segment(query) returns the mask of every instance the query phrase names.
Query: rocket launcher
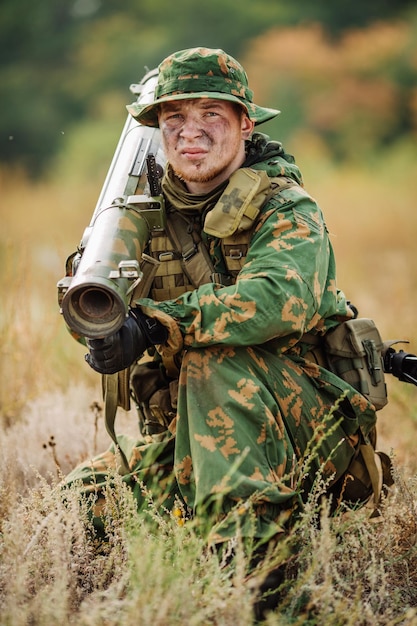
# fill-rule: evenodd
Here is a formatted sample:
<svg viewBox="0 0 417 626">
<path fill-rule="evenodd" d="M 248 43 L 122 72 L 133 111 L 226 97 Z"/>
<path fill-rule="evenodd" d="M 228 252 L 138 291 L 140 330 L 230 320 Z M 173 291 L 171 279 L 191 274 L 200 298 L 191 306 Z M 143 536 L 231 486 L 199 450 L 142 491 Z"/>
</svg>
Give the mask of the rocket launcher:
<svg viewBox="0 0 417 626">
<path fill-rule="evenodd" d="M 66 265 L 66 275 L 57 284 L 59 306 L 68 328 L 75 337 L 99 338 L 113 334 L 121 328 L 128 313 L 128 307 L 133 296 L 147 295 L 146 288 L 155 272 L 158 262 L 143 253 L 151 235 L 165 228 L 165 213 L 163 200 L 160 190 L 160 182 L 165 164 L 165 159 L 161 146 L 159 129 L 142 126 L 130 114 L 127 119 L 89 225 L 85 230 L 77 251 L 68 258 Z M 144 103 L 152 101 L 157 78 L 157 69 L 147 73 L 139 84 L 131 85 L 130 90 L 138 96 L 137 102 Z"/>
</svg>

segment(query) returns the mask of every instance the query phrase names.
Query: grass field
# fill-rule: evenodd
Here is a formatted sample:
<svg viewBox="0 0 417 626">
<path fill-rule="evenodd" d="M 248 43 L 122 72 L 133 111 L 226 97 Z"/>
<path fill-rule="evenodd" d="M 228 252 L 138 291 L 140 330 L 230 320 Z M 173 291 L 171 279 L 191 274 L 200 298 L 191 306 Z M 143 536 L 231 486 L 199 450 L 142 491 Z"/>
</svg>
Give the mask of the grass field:
<svg viewBox="0 0 417 626">
<path fill-rule="evenodd" d="M 70 492 L 65 508 L 54 488 L 61 475 L 67 473 L 78 461 L 106 448 L 109 442 L 102 423 L 100 380 L 83 361 L 84 349 L 69 336 L 57 309 L 55 284 L 63 276 L 65 259 L 75 248 L 95 206 L 102 178 L 86 183 L 50 182 L 32 183 L 20 173 L 1 171 L 0 283 L 2 302 L 0 313 L 0 427 L 0 625 L 143 625 L 194 624 L 243 625 L 252 624 L 251 605 L 259 571 L 247 579 L 243 554 L 238 545 L 235 568 L 220 568 L 217 558 L 207 552 L 191 525 L 179 526 L 174 519 L 161 518 L 150 502 L 148 517 L 139 524 L 129 495 L 121 483 L 115 488 L 124 506 L 114 508 L 109 542 L 98 550 L 87 531 L 86 505 Z M 287 586 L 279 613 L 269 616 L 267 624 L 373 625 L 417 624 L 416 482 L 417 388 L 388 379 L 390 402 L 379 414 L 379 446 L 393 457 L 397 481 L 381 524 L 370 524 L 366 510 L 331 520 L 323 515 L 320 531 L 311 522 L 320 506 L 313 498 L 300 525 L 271 559 L 286 560 L 289 553 Z M 415 149 L 407 145 L 365 166 L 336 167 L 313 150 L 301 163 L 307 189 L 317 198 L 325 213 L 338 261 L 339 284 L 364 317 L 374 318 L 384 339 L 406 339 L 410 352 L 417 352 L 417 288 L 416 239 L 417 231 Z M 134 411 L 118 415 L 117 430 L 135 432 Z"/>
</svg>

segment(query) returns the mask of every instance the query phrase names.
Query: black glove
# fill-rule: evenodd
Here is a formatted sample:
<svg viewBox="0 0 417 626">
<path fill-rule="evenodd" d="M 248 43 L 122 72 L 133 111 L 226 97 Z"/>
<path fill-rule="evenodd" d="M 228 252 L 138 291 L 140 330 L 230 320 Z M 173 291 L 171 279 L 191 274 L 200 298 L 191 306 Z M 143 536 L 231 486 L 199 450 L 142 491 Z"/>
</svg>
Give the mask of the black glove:
<svg viewBox="0 0 417 626">
<path fill-rule="evenodd" d="M 116 333 L 108 337 L 97 339 L 87 339 L 87 343 L 90 353 L 85 355 L 85 360 L 94 370 L 102 374 L 113 374 L 130 366 L 143 354 L 146 349 L 152 345 L 165 343 L 168 336 L 168 331 L 159 321 L 144 314 L 140 308 L 130 310 L 127 318 L 120 330 Z"/>
</svg>

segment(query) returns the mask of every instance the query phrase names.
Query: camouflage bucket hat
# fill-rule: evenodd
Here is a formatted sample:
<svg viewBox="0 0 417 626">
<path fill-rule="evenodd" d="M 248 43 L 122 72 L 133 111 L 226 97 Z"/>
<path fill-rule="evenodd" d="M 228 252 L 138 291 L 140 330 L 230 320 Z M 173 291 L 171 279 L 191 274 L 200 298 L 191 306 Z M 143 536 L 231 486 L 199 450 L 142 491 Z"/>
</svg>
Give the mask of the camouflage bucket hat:
<svg viewBox="0 0 417 626">
<path fill-rule="evenodd" d="M 278 110 L 260 107 L 252 102 L 253 92 L 249 89 L 247 75 L 242 66 L 232 57 L 220 49 L 198 48 L 193 48 L 177 52 L 169 56 L 159 65 L 158 80 L 154 95 L 154 101 L 146 104 L 136 102 L 126 107 L 129 112 L 141 125 L 158 127 L 158 107 L 160 103 L 181 100 L 199 98 L 211 98 L 235 102 L 243 106 L 251 120 L 258 124 L 268 121 L 280 113 Z"/>
</svg>

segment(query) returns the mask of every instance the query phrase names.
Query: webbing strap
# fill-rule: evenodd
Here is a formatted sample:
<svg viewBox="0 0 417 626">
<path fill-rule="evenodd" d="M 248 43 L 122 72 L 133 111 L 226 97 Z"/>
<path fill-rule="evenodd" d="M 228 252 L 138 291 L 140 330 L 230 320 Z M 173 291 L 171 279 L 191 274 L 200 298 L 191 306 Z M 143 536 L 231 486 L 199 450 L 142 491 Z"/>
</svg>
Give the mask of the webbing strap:
<svg viewBox="0 0 417 626">
<path fill-rule="evenodd" d="M 117 409 L 119 402 L 119 387 L 121 387 L 119 378 L 127 375 L 126 369 L 125 371 L 110 375 L 104 374 L 102 380 L 103 386 L 104 406 L 105 414 L 104 412 L 106 430 L 115 444 L 119 462 L 119 466 L 117 468 L 118 473 L 122 475 L 130 473 L 129 463 L 125 455 L 118 442 L 114 427 Z"/>
<path fill-rule="evenodd" d="M 214 268 L 208 253 L 201 241 L 195 241 L 194 237 L 188 229 L 188 224 L 178 212 L 172 212 L 167 221 L 167 230 L 174 244 L 181 253 L 183 269 L 196 288 L 202 284 L 210 283 Z"/>
<path fill-rule="evenodd" d="M 175 244 L 178 250 L 180 250 L 184 260 L 186 260 L 194 255 L 197 251 L 196 243 L 189 229 L 191 225 L 185 218 L 177 212 L 172 212 L 169 217 L 167 224 L 167 229 Z"/>
<path fill-rule="evenodd" d="M 279 192 L 285 189 L 288 189 L 293 187 L 300 186 L 295 180 L 290 177 L 286 176 L 280 176 L 271 178 L 271 190 L 267 196 L 267 201 Z"/>
<path fill-rule="evenodd" d="M 369 474 L 373 491 L 375 508 L 379 503 L 381 495 L 383 483 L 383 474 L 381 461 L 379 455 L 375 453 L 375 451 L 371 444 L 361 444 L 359 448 Z"/>
</svg>

